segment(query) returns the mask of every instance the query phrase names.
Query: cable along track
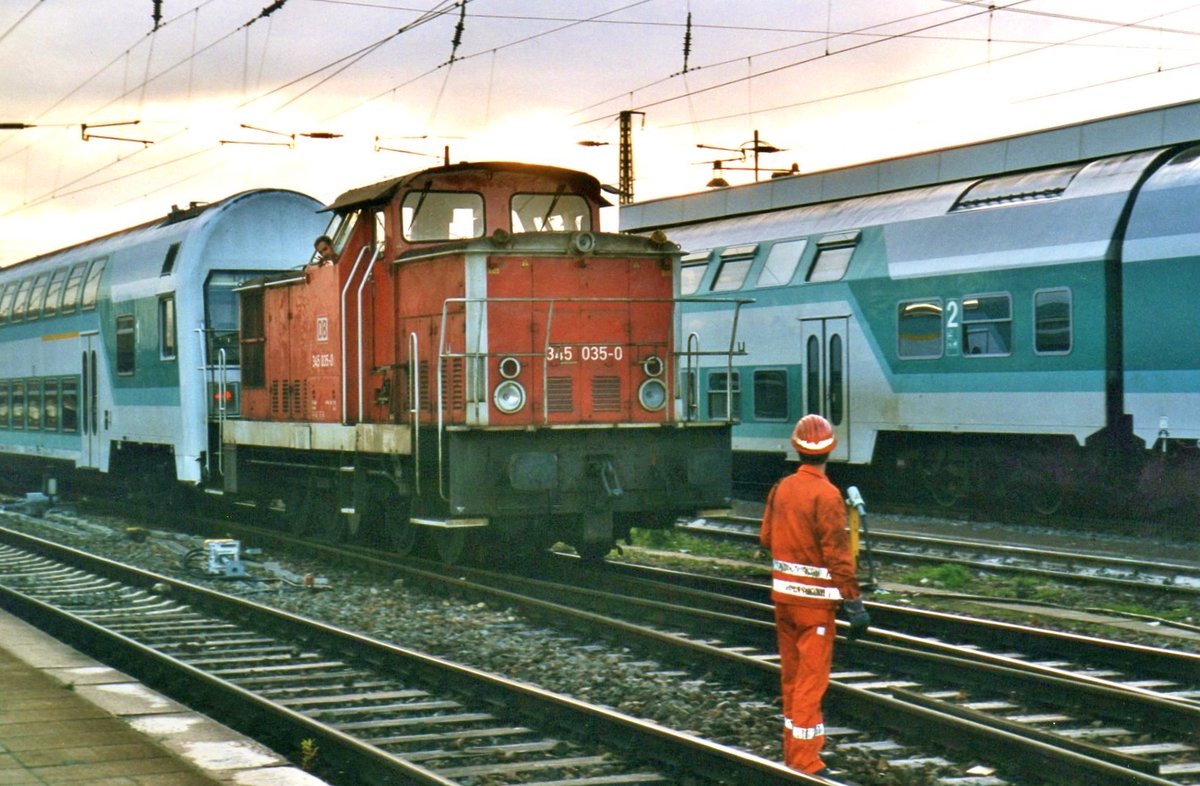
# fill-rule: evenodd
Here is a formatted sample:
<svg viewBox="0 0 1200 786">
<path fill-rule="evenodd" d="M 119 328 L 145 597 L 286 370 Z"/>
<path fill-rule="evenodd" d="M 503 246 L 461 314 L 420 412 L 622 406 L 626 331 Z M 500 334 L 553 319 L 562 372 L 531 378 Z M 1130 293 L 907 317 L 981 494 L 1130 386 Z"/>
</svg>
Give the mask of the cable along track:
<svg viewBox="0 0 1200 786">
<path fill-rule="evenodd" d="M 508 785 L 531 782 L 564 784 L 659 784 L 717 782 L 730 784 L 811 783 L 809 779 L 778 764 L 612 711 L 173 579 L 129 567 L 6 529 L 0 531 L 0 602 L 13 613 L 138 676 L 150 684 L 283 752 L 295 751 L 301 740 L 313 740 L 324 764 L 354 784 Z"/>
</svg>

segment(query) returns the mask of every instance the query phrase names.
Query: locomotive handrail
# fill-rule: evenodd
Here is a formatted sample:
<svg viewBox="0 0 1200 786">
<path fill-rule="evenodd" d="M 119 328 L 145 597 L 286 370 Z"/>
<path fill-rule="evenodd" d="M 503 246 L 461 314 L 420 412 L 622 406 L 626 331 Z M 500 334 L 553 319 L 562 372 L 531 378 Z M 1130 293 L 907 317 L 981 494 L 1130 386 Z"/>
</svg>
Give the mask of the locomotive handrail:
<svg viewBox="0 0 1200 786">
<path fill-rule="evenodd" d="M 419 415 L 420 407 L 419 394 L 420 390 L 419 363 L 419 340 L 416 332 L 410 332 L 409 339 L 409 355 L 410 413 L 412 417 L 412 441 L 414 488 L 414 494 L 420 497 L 420 446 Z"/>
<path fill-rule="evenodd" d="M 348 377 L 346 358 L 346 295 L 362 260 L 364 255 L 371 246 L 365 244 L 360 251 L 341 290 L 339 304 L 340 341 L 341 345 L 341 402 L 342 406 L 341 421 L 344 425 L 347 421 L 347 399 Z M 380 252 L 377 247 L 376 255 Z"/>
<path fill-rule="evenodd" d="M 356 294 L 356 317 L 357 325 L 356 329 L 357 347 L 358 403 L 358 414 L 357 419 L 360 421 L 364 419 L 364 395 L 365 381 L 367 374 L 364 364 L 363 317 L 362 305 L 363 291 L 373 269 L 381 254 L 381 248 L 377 243 L 376 250 L 362 275 Z"/>
</svg>

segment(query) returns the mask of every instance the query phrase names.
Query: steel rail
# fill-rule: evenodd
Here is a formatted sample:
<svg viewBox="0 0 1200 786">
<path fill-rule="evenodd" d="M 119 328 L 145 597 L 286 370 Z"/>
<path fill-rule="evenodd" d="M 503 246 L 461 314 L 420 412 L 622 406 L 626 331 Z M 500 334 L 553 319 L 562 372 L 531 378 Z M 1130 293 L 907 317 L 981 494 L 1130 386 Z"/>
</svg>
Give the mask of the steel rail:
<svg viewBox="0 0 1200 786">
<path fill-rule="evenodd" d="M 273 631 L 282 631 L 286 638 L 341 653 L 350 652 L 383 673 L 419 675 L 431 682 L 493 707 L 501 706 L 544 725 L 550 717 L 559 729 L 585 729 L 590 740 L 708 778 L 719 778 L 731 784 L 814 783 L 812 778 L 756 756 L 549 691 L 444 660 L 169 577 L 127 566 L 21 533 L 0 528 L 3 541 L 108 579 L 143 587 L 167 587 L 172 598 L 199 608 L 219 606 L 223 613 Z M 137 664 L 159 675 L 151 677 L 181 701 L 210 703 L 223 714 L 244 704 L 254 710 L 252 722 L 241 724 L 244 731 L 260 735 L 265 731 L 276 742 L 296 742 L 298 733 L 319 739 L 339 762 L 344 759 L 371 778 L 360 783 L 394 783 L 398 772 L 414 783 L 448 786 L 456 782 L 311 719 L 192 667 L 179 672 L 165 655 L 93 622 L 70 634 L 68 617 L 9 588 L 0 595 L 2 603 L 31 621 L 47 618 L 81 649 L 89 649 L 88 641 L 98 642 L 97 655 Z M 182 693 L 171 688 L 176 679 L 187 686 Z"/>
</svg>

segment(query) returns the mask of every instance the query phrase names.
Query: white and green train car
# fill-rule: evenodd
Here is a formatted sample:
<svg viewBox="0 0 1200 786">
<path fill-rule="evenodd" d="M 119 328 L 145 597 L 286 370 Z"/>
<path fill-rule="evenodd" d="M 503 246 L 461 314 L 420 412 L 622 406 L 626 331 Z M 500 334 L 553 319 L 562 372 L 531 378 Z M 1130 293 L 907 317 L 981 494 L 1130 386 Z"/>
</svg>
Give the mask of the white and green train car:
<svg viewBox="0 0 1200 786">
<path fill-rule="evenodd" d="M 239 387 L 237 283 L 263 273 L 301 266 L 311 259 L 313 240 L 327 225 L 319 201 L 292 191 L 264 189 L 244 192 L 214 203 L 175 208 L 162 218 L 0 269 L 0 461 L 10 468 L 66 466 L 197 485 L 219 470 L 219 420 L 237 412 Z"/>
<path fill-rule="evenodd" d="M 688 304 L 682 317 L 682 335 L 691 335 L 693 379 L 680 406 L 697 418 L 734 416 L 735 485 L 742 491 L 766 488 L 796 459 L 788 440 L 794 422 L 809 411 L 824 414 L 837 429 L 834 473 L 898 490 L 924 488 L 946 506 L 972 502 L 985 496 L 1051 513 L 1065 501 L 1085 500 L 1133 512 L 1183 511 L 1194 517 L 1200 500 L 1200 142 L 1200 104 L 1193 103 L 907 158 L 643 203 L 621 209 L 623 231 L 663 231 L 684 249 L 677 294 L 715 302 Z M 753 298 L 741 311 L 739 329 L 746 351 L 730 366 L 706 361 L 734 314 L 716 299 Z"/>
</svg>

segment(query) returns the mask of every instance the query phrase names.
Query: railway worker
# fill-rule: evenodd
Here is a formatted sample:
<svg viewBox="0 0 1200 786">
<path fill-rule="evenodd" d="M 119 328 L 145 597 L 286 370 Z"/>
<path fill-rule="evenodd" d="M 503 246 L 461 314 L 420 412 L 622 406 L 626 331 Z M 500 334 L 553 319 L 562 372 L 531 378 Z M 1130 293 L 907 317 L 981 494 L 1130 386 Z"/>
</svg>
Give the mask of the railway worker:
<svg viewBox="0 0 1200 786">
<path fill-rule="evenodd" d="M 851 624 L 849 639 L 854 640 L 868 628 L 870 620 L 864 607 L 846 532 L 847 512 L 840 492 L 826 476 L 825 464 L 837 441 L 831 424 L 821 415 L 809 414 L 798 420 L 791 439 L 801 461 L 797 471 L 776 483 L 768 497 L 760 531 L 760 543 L 772 556 L 772 590 L 782 674 L 782 698 L 784 721 L 784 757 L 786 766 L 809 774 L 828 775 L 828 770 L 819 755 L 825 741 L 821 703 L 829 682 L 836 626 L 835 615 L 840 601 Z"/>
<path fill-rule="evenodd" d="M 336 254 L 333 245 L 332 239 L 327 235 L 320 235 L 314 242 L 315 254 L 313 264 L 322 266 L 336 262 Z"/>
</svg>

